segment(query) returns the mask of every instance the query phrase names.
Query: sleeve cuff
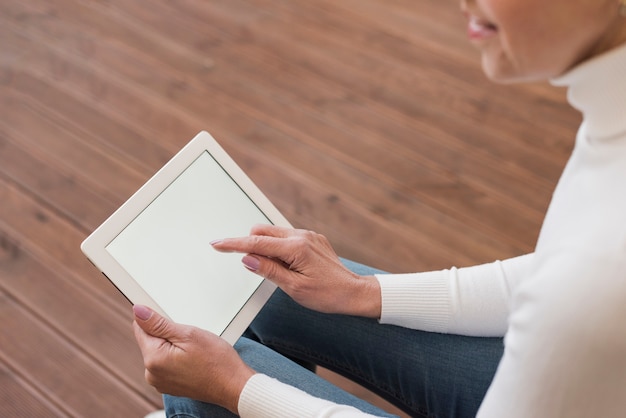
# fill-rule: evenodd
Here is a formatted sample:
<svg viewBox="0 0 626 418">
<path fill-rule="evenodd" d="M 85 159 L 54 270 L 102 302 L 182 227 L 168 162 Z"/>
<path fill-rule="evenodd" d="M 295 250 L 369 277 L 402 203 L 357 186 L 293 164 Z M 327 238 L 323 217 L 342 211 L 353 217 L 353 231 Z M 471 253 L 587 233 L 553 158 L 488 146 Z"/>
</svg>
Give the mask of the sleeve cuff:
<svg viewBox="0 0 626 418">
<path fill-rule="evenodd" d="M 452 298 L 450 292 L 448 277 L 450 270 L 410 274 L 386 274 L 376 275 L 381 287 L 382 305 L 380 323 L 397 325 L 410 328 L 434 332 L 447 332 L 453 315 L 452 310 Z"/>
</svg>

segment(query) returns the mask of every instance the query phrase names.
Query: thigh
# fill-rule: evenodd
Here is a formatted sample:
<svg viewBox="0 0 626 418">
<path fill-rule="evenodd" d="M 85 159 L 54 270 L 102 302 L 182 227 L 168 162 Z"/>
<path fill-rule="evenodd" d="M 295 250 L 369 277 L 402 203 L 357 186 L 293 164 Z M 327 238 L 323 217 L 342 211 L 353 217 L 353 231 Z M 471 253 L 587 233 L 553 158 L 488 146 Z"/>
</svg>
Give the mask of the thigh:
<svg viewBox="0 0 626 418">
<path fill-rule="evenodd" d="M 258 372 L 262 373 L 277 379 L 282 382 L 298 388 L 314 396 L 341 404 L 354 406 L 364 412 L 383 417 L 391 417 L 392 415 L 354 396 L 330 383 L 311 372 L 272 350 L 254 341 L 242 337 L 235 345 L 236 350 L 245 362 Z M 174 397 L 165 395 L 164 399 L 165 409 L 168 417 L 193 418 L 216 417 L 230 418 L 235 416 L 225 409 L 217 406 L 185 398 Z"/>
<path fill-rule="evenodd" d="M 382 325 L 374 320 L 349 316 L 323 314 L 301 307 L 279 289 L 254 321 L 247 334 L 282 354 L 302 361 L 315 363 L 346 376 L 378 394 L 413 416 L 474 416 L 494 375 L 503 351 L 502 338 L 480 338 L 424 332 L 390 325 Z M 366 266 L 350 264 L 359 274 L 372 274 Z"/>
</svg>

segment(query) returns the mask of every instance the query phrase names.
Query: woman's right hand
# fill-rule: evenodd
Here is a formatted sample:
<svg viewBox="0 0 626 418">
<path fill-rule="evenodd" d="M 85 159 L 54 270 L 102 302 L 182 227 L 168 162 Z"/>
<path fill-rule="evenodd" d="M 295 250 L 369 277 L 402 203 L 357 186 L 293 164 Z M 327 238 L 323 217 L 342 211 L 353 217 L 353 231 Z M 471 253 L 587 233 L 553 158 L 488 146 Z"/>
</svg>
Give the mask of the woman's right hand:
<svg viewBox="0 0 626 418">
<path fill-rule="evenodd" d="M 242 261 L 248 269 L 272 281 L 302 306 L 321 312 L 356 315 L 379 319 L 381 311 L 381 293 L 379 284 L 375 276 L 360 276 L 347 269 L 341 262 L 328 241 L 325 237 L 312 231 L 300 230 L 270 225 L 258 225 L 253 227 L 249 237 L 229 238 L 215 241 L 211 244 L 217 251 L 247 253 Z"/>
<path fill-rule="evenodd" d="M 133 309 L 134 313 L 134 321 L 133 325 L 136 339 L 144 359 L 146 381 L 161 393 L 190 398 L 222 406 L 237 414 L 239 397 L 248 380 L 256 372 L 243 362 L 233 347 L 220 337 L 205 330 L 190 326 L 175 323 L 144 306 L 135 305 Z"/>
</svg>

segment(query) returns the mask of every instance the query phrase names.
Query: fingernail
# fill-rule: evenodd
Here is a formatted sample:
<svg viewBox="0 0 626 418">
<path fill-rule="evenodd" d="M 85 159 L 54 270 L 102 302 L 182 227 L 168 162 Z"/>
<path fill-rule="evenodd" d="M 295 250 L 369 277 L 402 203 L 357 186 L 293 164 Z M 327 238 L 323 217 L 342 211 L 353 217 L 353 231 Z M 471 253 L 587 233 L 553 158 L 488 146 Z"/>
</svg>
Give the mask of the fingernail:
<svg viewBox="0 0 626 418">
<path fill-rule="evenodd" d="M 133 311 L 136 317 L 143 321 L 145 321 L 149 319 L 152 315 L 152 310 L 145 306 L 141 305 L 134 305 L 133 307 Z"/>
<path fill-rule="evenodd" d="M 219 244 L 224 241 L 222 240 L 224 239 L 217 239 L 212 241 L 211 240 L 210 245 L 214 246 L 213 245 Z"/>
<path fill-rule="evenodd" d="M 260 265 L 260 261 L 258 258 L 248 255 L 247 255 L 243 257 L 242 262 L 246 268 L 250 270 L 251 271 L 256 272 L 258 269 Z"/>
</svg>

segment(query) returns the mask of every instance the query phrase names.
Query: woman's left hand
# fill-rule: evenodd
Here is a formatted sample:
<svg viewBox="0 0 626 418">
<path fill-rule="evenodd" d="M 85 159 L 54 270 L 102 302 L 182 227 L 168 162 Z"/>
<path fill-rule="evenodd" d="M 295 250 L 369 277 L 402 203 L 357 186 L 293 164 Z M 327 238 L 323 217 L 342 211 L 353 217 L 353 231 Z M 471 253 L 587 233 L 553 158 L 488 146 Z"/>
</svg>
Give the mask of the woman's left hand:
<svg viewBox="0 0 626 418">
<path fill-rule="evenodd" d="M 134 333 L 144 359 L 146 381 L 161 393 L 186 397 L 222 406 L 237 414 L 239 397 L 247 381 L 255 372 L 243 362 L 232 346 L 216 335 L 198 328 L 174 323 L 146 307 L 137 305 L 133 308 L 135 314 Z"/>
<path fill-rule="evenodd" d="M 280 227 L 271 225 L 256 225 L 248 237 L 224 239 L 211 243 L 217 251 L 249 253 L 242 260 L 247 268 L 272 281 L 301 305 L 320 312 L 356 315 L 379 319 L 381 310 L 381 293 L 379 284 L 375 276 L 360 276 L 350 271 L 343 265 L 328 241 L 324 236 L 311 231 Z"/>
</svg>

